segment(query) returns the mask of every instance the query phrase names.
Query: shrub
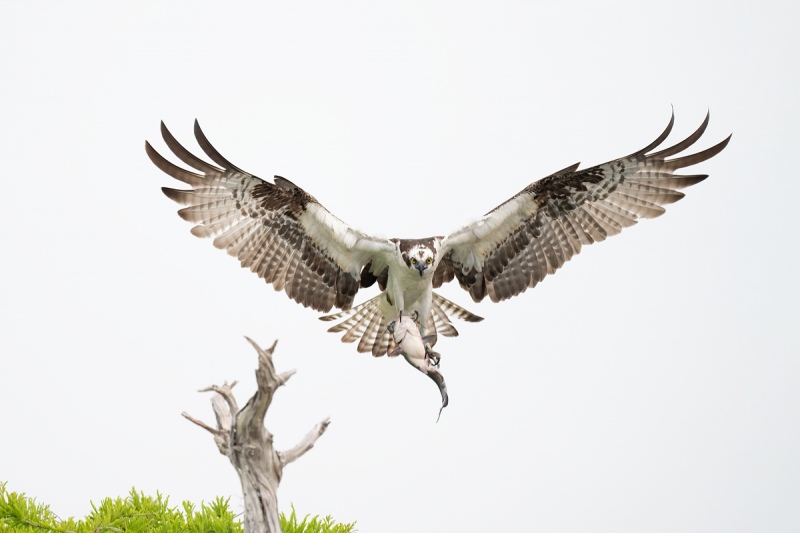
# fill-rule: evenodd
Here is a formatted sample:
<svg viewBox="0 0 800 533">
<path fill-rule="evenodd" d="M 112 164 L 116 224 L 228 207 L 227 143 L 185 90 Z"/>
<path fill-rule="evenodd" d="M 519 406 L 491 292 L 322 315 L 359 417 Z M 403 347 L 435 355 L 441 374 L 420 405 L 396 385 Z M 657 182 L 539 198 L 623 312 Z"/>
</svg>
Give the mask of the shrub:
<svg viewBox="0 0 800 533">
<path fill-rule="evenodd" d="M 63 520 L 56 516 L 47 505 L 40 504 L 23 493 L 8 492 L 5 483 L 0 483 L 0 532 L 37 533 L 49 532 L 72 533 L 92 533 L 103 531 L 133 533 L 243 533 L 242 524 L 230 509 L 229 500 L 219 497 L 208 504 L 204 503 L 198 508 L 186 500 L 179 507 L 170 507 L 167 498 L 158 493 L 154 498 L 132 489 L 126 498 L 104 498 L 99 505 L 92 504 L 92 510 L 85 519 L 77 520 L 70 518 Z M 330 516 L 324 518 L 307 516 L 298 524 L 294 506 L 288 519 L 282 512 L 281 525 L 284 533 L 350 533 L 355 531 L 355 524 L 336 524 Z"/>
</svg>

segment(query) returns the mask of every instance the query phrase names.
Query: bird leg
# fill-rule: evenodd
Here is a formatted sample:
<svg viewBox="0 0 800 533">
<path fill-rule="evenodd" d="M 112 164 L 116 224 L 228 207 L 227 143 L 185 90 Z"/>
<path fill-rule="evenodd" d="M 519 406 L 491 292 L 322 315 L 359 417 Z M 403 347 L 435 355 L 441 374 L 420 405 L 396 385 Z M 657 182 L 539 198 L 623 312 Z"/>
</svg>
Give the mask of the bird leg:
<svg viewBox="0 0 800 533">
<path fill-rule="evenodd" d="M 430 364 L 438 369 L 441 356 L 439 353 L 432 350 L 430 343 L 436 339 L 436 335 L 432 335 L 428 336 L 424 336 L 423 339 L 425 351 L 425 355 Z M 415 309 L 410 315 L 412 319 L 417 325 L 421 335 L 425 334 L 424 328 L 419 319 L 421 314 Z M 393 333 L 392 329 L 389 333 Z"/>
<path fill-rule="evenodd" d="M 431 347 L 426 344 L 425 347 L 425 353 L 431 365 L 439 369 L 440 358 L 441 360 L 441 355 L 437 352 L 433 351 Z"/>
</svg>

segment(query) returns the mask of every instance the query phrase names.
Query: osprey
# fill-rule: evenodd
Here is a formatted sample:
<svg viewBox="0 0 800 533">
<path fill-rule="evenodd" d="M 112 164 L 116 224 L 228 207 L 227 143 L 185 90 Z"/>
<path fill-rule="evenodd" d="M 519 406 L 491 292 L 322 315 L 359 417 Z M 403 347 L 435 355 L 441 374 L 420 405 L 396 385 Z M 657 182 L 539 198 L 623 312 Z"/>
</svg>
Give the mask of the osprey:
<svg viewBox="0 0 800 533">
<path fill-rule="evenodd" d="M 341 312 L 320 318 L 324 320 L 345 319 L 328 331 L 344 333 L 343 342 L 359 341 L 357 350 L 379 356 L 395 352 L 396 342 L 386 325 L 401 313 L 418 313 L 421 334 L 433 345 L 437 334 L 457 336 L 450 317 L 476 322 L 482 319 L 432 291 L 455 278 L 476 303 L 488 297 L 494 302 L 505 300 L 532 288 L 591 243 L 602 241 L 643 218 L 654 218 L 665 212 L 664 206 L 684 197 L 679 190 L 702 181 L 707 175 L 676 175 L 674 171 L 705 161 L 720 152 L 730 140 L 730 136 L 709 149 L 673 158 L 695 143 L 707 128 L 709 115 L 692 135 L 671 147 L 653 152 L 668 137 L 674 122 L 674 113 L 666 129 L 654 142 L 633 154 L 579 171 L 577 163 L 533 183 L 479 219 L 444 237 L 438 236 L 419 239 L 378 238 L 356 230 L 332 214 L 310 194 L 282 176 L 266 181 L 233 165 L 212 146 L 195 120 L 194 133 L 200 147 L 215 165 L 193 155 L 174 138 L 162 121 L 161 132 L 166 145 L 177 158 L 197 172 L 188 171 L 166 160 L 146 142 L 146 152 L 158 169 L 190 186 L 189 190 L 161 188 L 166 196 L 185 207 L 177 212 L 182 218 L 196 224 L 190 232 L 199 237 L 214 237 L 213 246 L 223 249 L 275 288 L 306 307 L 326 313 L 337 307 Z M 378 283 L 380 294 L 354 307 L 357 292 Z"/>
</svg>

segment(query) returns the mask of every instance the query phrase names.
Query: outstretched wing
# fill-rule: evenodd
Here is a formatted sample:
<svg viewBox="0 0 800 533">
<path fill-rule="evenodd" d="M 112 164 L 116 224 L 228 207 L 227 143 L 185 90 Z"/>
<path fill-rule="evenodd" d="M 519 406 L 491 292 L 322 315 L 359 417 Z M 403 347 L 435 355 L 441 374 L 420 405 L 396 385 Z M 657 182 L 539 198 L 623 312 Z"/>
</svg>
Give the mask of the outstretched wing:
<svg viewBox="0 0 800 533">
<path fill-rule="evenodd" d="M 531 184 L 518 194 L 477 221 L 451 234 L 443 241 L 438 283 L 451 280 L 454 275 L 476 302 L 488 295 L 495 302 L 510 298 L 533 287 L 547 275 L 553 273 L 582 249 L 583 245 L 601 241 L 636 223 L 639 218 L 654 218 L 665 212 L 664 205 L 680 200 L 684 195 L 678 190 L 702 181 L 707 175 L 675 175 L 674 171 L 709 159 L 724 149 L 731 137 L 710 148 L 692 155 L 668 159 L 693 145 L 705 131 L 709 120 L 708 114 L 696 132 L 674 146 L 652 153 L 668 136 L 674 123 L 674 113 L 665 131 L 652 143 L 643 149 L 623 158 L 583 170 L 577 170 L 577 164 Z"/>
<path fill-rule="evenodd" d="M 198 143 L 208 157 L 222 168 L 210 164 L 195 156 L 178 143 L 162 122 L 161 131 L 165 143 L 179 159 L 200 173 L 195 173 L 176 166 L 160 155 L 146 142 L 145 149 L 152 162 L 165 173 L 191 186 L 191 190 L 162 189 L 165 195 L 179 204 L 189 206 L 177 211 L 183 219 L 197 224 L 191 232 L 198 237 L 214 237 L 213 246 L 225 250 L 279 291 L 284 290 L 288 296 L 305 306 L 326 313 L 332 308 L 349 309 L 359 288 L 361 268 L 369 261 L 380 264 L 393 249 L 389 240 L 373 238 L 352 228 L 334 216 L 312 196 L 286 179 L 276 175 L 272 184 L 236 167 L 219 154 L 209 142 L 195 120 L 194 131 Z"/>
</svg>

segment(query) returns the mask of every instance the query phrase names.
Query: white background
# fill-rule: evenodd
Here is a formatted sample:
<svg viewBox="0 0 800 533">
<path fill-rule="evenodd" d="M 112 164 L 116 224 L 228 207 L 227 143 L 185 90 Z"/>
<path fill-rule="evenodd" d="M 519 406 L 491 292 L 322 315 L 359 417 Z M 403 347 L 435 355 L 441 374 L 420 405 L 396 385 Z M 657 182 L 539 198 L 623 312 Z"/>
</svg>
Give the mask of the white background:
<svg viewBox="0 0 800 533">
<path fill-rule="evenodd" d="M 180 417 L 182 410 L 212 422 L 209 396 L 196 389 L 236 378 L 241 403 L 254 391 L 255 354 L 243 334 L 266 346 L 279 337 L 275 365 L 299 372 L 277 395 L 266 420 L 279 448 L 289 448 L 326 415 L 333 423 L 314 449 L 286 469 L 279 493 L 281 508 L 357 521 L 362 532 L 504 531 L 796 531 L 800 529 L 800 358 L 796 157 L 800 139 L 798 6 L 789 2 L 437 2 L 5 2 L 0 9 L 0 149 L 2 156 L 0 299 L 0 480 L 47 503 L 62 517 L 86 514 L 91 502 L 137 489 L 198 503 L 222 494 L 241 510 L 239 479 L 208 434 Z M 454 283 L 440 292 L 487 319 L 479 324 L 456 324 L 462 336 L 439 342 L 452 402 L 436 425 L 437 388 L 401 359 L 373 359 L 325 332 L 327 325 L 190 232 L 158 187 L 181 185 L 154 168 L 142 149 L 146 138 L 167 155 L 158 127 L 163 118 L 179 140 L 196 152 L 191 123 L 197 117 L 211 141 L 233 163 L 262 177 L 280 174 L 303 186 L 342 220 L 373 234 L 411 238 L 445 234 L 478 217 L 536 179 L 580 160 L 586 166 L 628 154 L 651 142 L 665 127 L 674 104 L 676 141 L 694 130 L 711 108 L 712 121 L 699 150 L 735 133 L 726 151 L 689 171 L 712 175 L 665 214 L 585 251 L 534 290 L 503 304 L 474 303 Z"/>
</svg>

